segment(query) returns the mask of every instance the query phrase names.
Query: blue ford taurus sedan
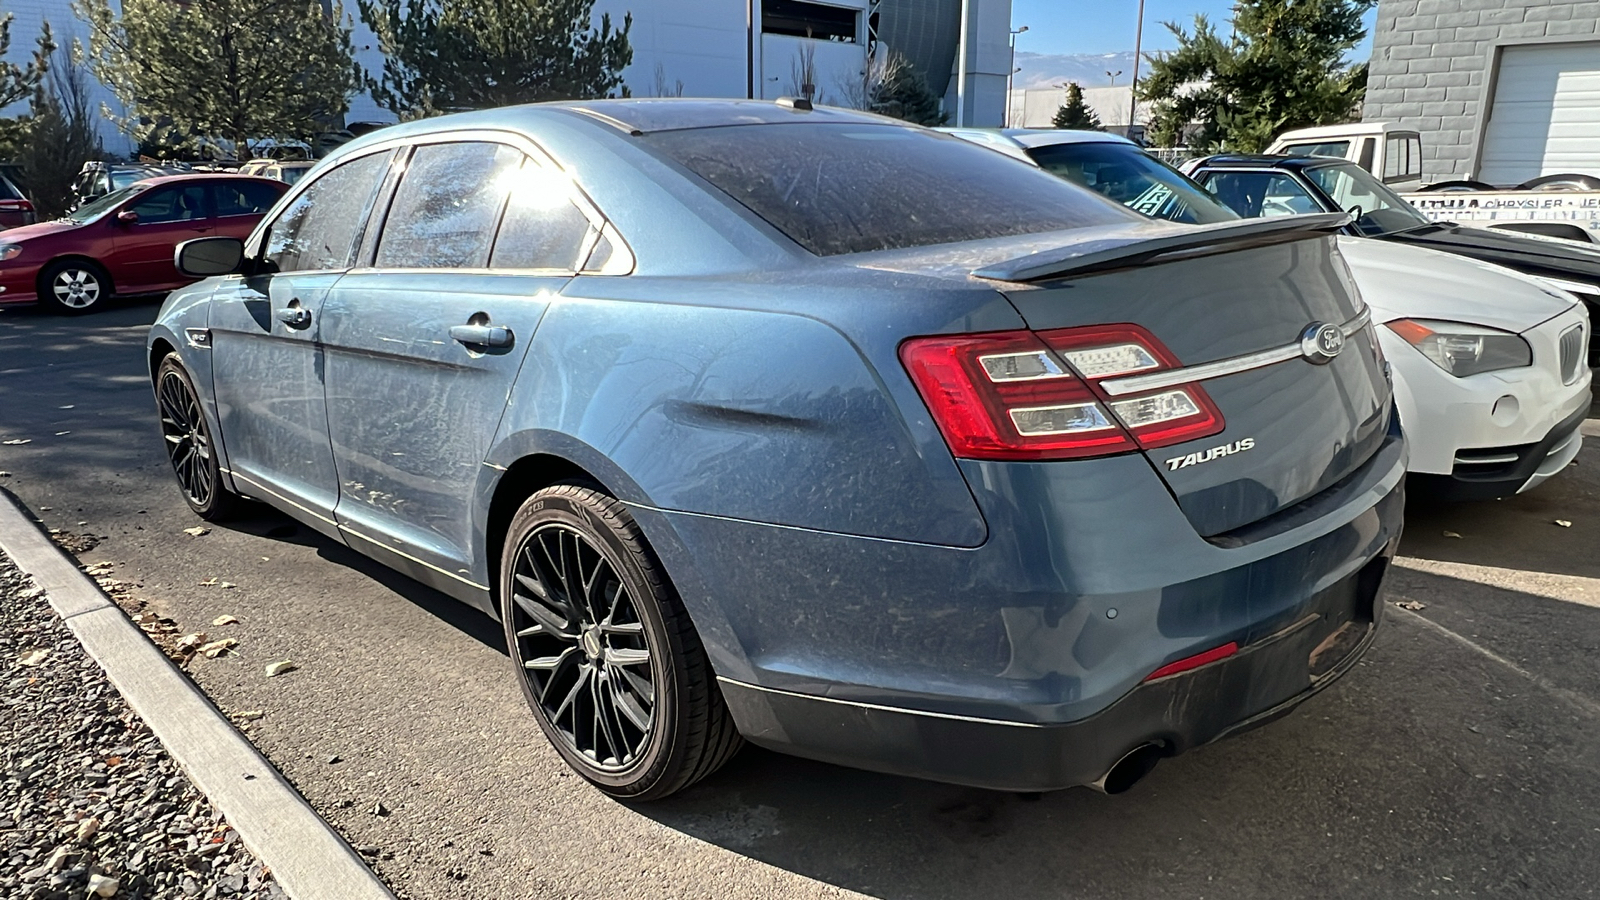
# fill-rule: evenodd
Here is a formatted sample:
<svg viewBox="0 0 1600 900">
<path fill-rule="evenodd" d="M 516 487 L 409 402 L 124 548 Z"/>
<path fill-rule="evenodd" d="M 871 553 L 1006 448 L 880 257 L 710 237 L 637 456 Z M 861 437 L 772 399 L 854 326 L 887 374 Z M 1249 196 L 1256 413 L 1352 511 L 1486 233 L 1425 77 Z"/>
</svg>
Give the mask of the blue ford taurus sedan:
<svg viewBox="0 0 1600 900">
<path fill-rule="evenodd" d="M 1279 716 L 1350 669 L 1376 633 L 1382 577 L 1401 529 L 1403 450 L 1368 315 L 1332 242 L 1338 215 L 1187 227 L 1152 222 L 1100 196 L 953 136 L 799 101 L 626 100 L 527 106 L 401 124 L 347 144 L 294 187 L 247 241 L 205 237 L 177 251 L 184 272 L 212 278 L 170 296 L 148 338 L 163 434 L 185 499 L 200 517 L 222 518 L 249 496 L 502 620 L 521 690 L 554 747 L 581 775 L 615 796 L 658 799 L 711 774 L 747 740 L 776 750 L 871 769 L 998 789 L 1127 788 L 1160 759 Z"/>
</svg>

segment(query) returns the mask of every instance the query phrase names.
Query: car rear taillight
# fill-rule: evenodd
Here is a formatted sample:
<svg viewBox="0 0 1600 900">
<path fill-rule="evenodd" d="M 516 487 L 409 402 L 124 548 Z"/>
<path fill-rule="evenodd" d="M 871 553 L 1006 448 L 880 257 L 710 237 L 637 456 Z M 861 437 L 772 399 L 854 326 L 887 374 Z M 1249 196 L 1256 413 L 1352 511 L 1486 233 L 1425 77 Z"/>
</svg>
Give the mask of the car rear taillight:
<svg viewBox="0 0 1600 900">
<path fill-rule="evenodd" d="M 1177 359 L 1146 330 L 1131 323 L 1036 332 L 1020 331 L 914 338 L 901 345 L 900 357 L 955 457 L 1008 460 L 1077 459 L 1162 447 L 1215 434 L 1224 428 L 1223 416 L 1197 384 L 1183 384 L 1111 398 L 1099 384 L 1108 379 L 1148 374 L 1180 367 Z"/>
<path fill-rule="evenodd" d="M 30 201 L 23 199 L 0 199 L 0 212 L 32 212 L 34 208 Z"/>
</svg>

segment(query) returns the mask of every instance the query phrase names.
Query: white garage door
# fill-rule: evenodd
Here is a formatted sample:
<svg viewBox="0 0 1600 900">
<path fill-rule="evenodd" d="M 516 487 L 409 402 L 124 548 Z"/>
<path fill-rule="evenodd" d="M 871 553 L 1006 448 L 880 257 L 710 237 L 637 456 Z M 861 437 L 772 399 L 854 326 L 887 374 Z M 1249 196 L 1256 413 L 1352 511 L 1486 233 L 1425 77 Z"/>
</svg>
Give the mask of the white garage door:
<svg viewBox="0 0 1600 900">
<path fill-rule="evenodd" d="M 1600 176 L 1600 42 L 1508 47 L 1502 53 L 1491 113 L 1485 136 L 1478 178 L 1496 184 L 1516 184 L 1545 174 L 1578 173 Z"/>
</svg>

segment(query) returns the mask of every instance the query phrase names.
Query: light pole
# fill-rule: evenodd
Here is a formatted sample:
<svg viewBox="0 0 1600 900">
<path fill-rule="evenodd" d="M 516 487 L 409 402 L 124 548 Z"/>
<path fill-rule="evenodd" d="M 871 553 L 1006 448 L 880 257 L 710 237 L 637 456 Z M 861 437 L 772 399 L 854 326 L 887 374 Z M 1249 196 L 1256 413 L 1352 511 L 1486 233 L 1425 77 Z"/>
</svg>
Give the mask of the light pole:
<svg viewBox="0 0 1600 900">
<path fill-rule="evenodd" d="M 1145 6 L 1145 0 L 1139 0 L 1136 34 L 1135 58 L 1133 64 L 1132 81 L 1130 87 L 1130 105 L 1128 129 L 1125 135 L 1131 138 L 1135 126 L 1137 102 L 1137 84 L 1142 52 L 1142 28 Z"/>
<path fill-rule="evenodd" d="M 1029 26 L 1024 25 L 1019 28 L 1010 30 L 1010 71 L 1007 78 L 1007 91 L 1005 117 L 1005 126 L 1009 128 L 1011 124 L 1012 92 L 1014 76 L 1019 69 L 1015 66 L 1016 36 L 1029 31 Z"/>
<path fill-rule="evenodd" d="M 969 16 L 970 0 L 962 0 L 960 10 L 957 63 L 956 127 L 965 127 L 966 88 L 967 84 Z"/>
<path fill-rule="evenodd" d="M 1118 70 L 1114 72 L 1107 70 L 1104 72 L 1110 80 L 1111 87 L 1115 87 L 1115 79 L 1122 74 L 1122 70 Z"/>
</svg>

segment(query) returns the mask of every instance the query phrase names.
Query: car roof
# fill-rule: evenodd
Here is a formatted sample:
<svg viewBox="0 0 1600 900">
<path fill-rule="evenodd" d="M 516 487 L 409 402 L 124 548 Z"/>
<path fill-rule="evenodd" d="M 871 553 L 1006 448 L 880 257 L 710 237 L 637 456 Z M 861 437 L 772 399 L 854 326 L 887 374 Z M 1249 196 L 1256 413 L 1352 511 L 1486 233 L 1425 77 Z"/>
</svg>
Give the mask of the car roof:
<svg viewBox="0 0 1600 900">
<path fill-rule="evenodd" d="M 1085 130 L 1002 128 L 992 129 L 944 127 L 937 130 L 966 138 L 981 143 L 1001 144 L 1021 149 L 1067 144 L 1108 143 L 1126 144 L 1138 147 L 1136 143 L 1122 136 L 1100 131 Z"/>
<path fill-rule="evenodd" d="M 237 180 L 275 184 L 282 184 L 275 179 L 266 178 L 252 175 L 243 175 L 233 172 L 201 172 L 173 175 L 163 175 L 140 179 L 132 184 L 137 184 L 154 186 L 195 181 L 233 181 Z"/>
<path fill-rule="evenodd" d="M 1289 131 L 1279 136 L 1277 141 L 1307 142 L 1321 139 L 1360 136 L 1376 133 L 1403 132 L 1414 132 L 1415 129 L 1402 127 L 1399 123 L 1387 122 L 1359 122 L 1339 125 L 1313 127 Z"/>
<path fill-rule="evenodd" d="M 697 98 L 642 98 L 537 104 L 544 107 L 564 108 L 587 115 L 631 133 L 641 133 L 738 125 L 775 124 L 800 122 L 910 125 L 904 121 L 848 109 L 820 106 L 810 109 L 788 105 L 784 101 L 703 99 Z"/>
<path fill-rule="evenodd" d="M 1277 155 L 1264 154 L 1221 154 L 1201 159 L 1196 165 L 1223 168 L 1262 168 L 1303 169 L 1348 163 L 1348 160 L 1332 157 Z"/>
</svg>

